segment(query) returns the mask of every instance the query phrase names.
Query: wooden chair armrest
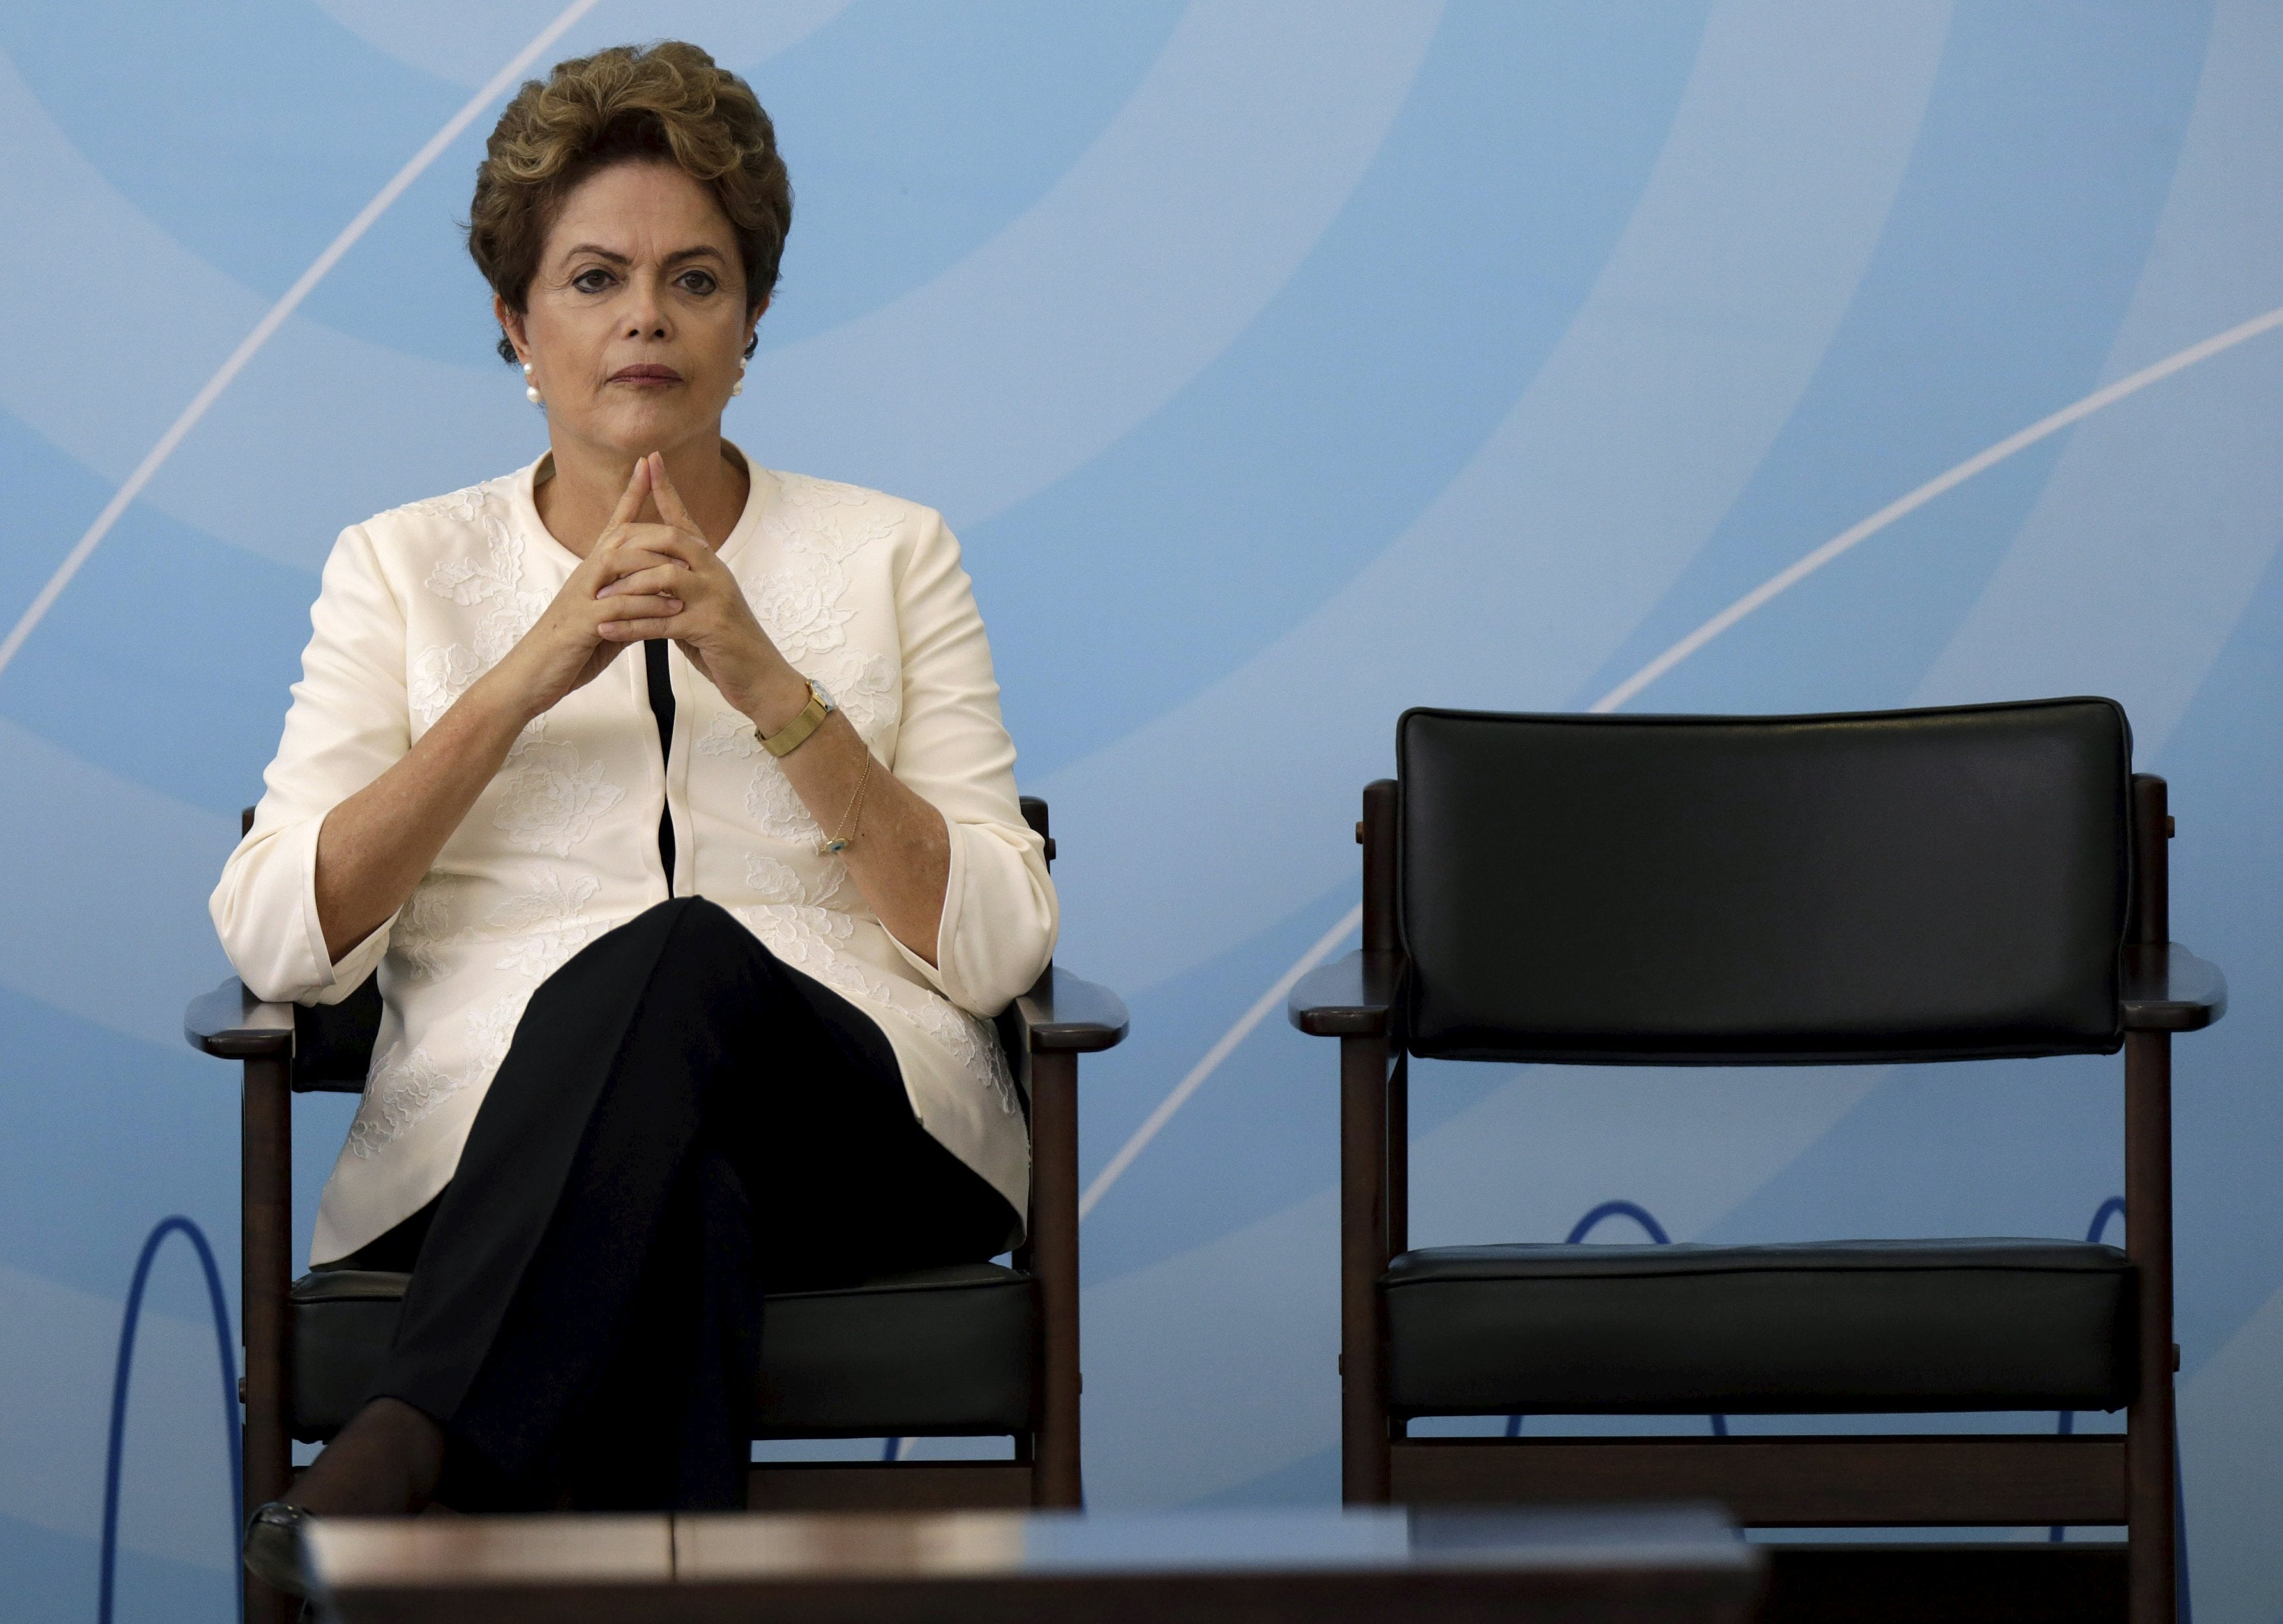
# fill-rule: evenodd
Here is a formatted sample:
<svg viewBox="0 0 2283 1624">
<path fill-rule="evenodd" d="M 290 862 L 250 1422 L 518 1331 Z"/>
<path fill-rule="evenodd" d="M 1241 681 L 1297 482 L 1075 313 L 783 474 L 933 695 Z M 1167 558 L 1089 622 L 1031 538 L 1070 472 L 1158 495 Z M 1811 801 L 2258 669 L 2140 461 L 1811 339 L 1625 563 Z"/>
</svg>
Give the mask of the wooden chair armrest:
<svg viewBox="0 0 2283 1624">
<path fill-rule="evenodd" d="M 1288 1015 L 1294 1027 L 1313 1036 L 1391 1036 L 1407 960 L 1401 952 L 1359 951 L 1313 970 L 1296 984 L 1288 1000 Z"/>
<path fill-rule="evenodd" d="M 1094 1053 L 1111 1048 L 1126 1037 L 1130 1019 L 1122 999 L 1110 990 L 1052 966 L 1030 991 L 1017 998 L 1014 1011 L 1024 1030 L 1024 1041 L 1030 1053 Z"/>
<path fill-rule="evenodd" d="M 2208 1027 L 2224 1016 L 2228 1004 L 2225 977 L 2217 966 L 2200 959 L 2177 942 L 2159 946 L 2127 945 L 2123 957 L 2122 993 L 2124 1029 L 2129 1031 L 2187 1031 Z"/>
<path fill-rule="evenodd" d="M 290 1055 L 293 1051 L 295 1026 L 294 1006 L 256 999 L 235 976 L 223 981 L 216 989 L 192 1000 L 185 1011 L 183 1029 L 186 1039 L 194 1048 L 221 1058 L 238 1060 Z"/>
</svg>

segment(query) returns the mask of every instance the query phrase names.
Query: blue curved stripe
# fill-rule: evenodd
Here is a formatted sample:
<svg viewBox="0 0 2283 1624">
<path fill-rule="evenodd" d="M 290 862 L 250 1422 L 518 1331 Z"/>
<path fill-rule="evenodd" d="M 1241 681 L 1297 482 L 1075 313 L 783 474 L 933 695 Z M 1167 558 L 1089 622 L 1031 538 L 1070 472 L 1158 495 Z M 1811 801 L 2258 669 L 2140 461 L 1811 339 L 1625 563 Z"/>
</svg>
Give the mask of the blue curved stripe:
<svg viewBox="0 0 2283 1624">
<path fill-rule="evenodd" d="M 1221 677 L 1333 594 L 1450 483 L 1544 362 L 1607 260 L 1660 151 L 1703 30 L 1703 7 L 1477 6 L 1453 6 L 1389 136 L 1345 209 L 1292 281 L 1236 343 L 1153 418 L 1083 470 L 964 537 L 988 613 L 994 589 L 1034 609 L 993 623 L 994 650 L 1027 773 L 1045 773 L 1126 733 Z"/>
<path fill-rule="evenodd" d="M 283 292 L 323 245 L 466 99 L 466 91 L 384 56 L 313 7 L 289 0 L 245 0 L 232 7 L 153 6 L 124 0 L 0 7 L 0 43 L 53 118 L 92 163 L 150 218 L 227 275 L 274 298 Z M 463 189 L 467 169 L 446 160 Z"/>
<path fill-rule="evenodd" d="M 1706 1232 L 1707 1240 L 1783 1240 L 1846 1232 L 1868 1237 L 1957 1234 L 2075 1235 L 2122 1177 L 2117 1060 L 2114 1056 L 1897 1068 L 1841 1123 Z M 2271 700 L 2283 687 L 2283 558 L 2277 559 L 2155 768 L 2170 776 L 2180 835 L 2172 847 L 2172 928 L 2246 989 L 2283 981 L 2283 942 L 2273 924 L 2283 909 L 2283 838 L 2271 811 L 2283 798 L 2283 723 Z M 2184 1146 L 2175 1248 L 2183 1374 L 2193 1376 L 2283 1284 L 2283 1212 L 2271 1198 L 2273 1146 L 2283 1142 L 2283 1092 L 2275 1089 L 2273 1056 L 2283 1045 L 2283 1009 L 2272 1000 L 2238 999 L 2219 1026 L 2175 1039 L 2176 1131 Z"/>
<path fill-rule="evenodd" d="M 2086 1216 L 2117 1184 L 2122 1141 L 2116 1103 L 2120 1061 L 2108 1055 L 1896 1068 L 1817 1143 L 1703 1233 L 1712 1242 L 1808 1240 L 1835 1237 L 1884 1239 L 1966 1234 L 2080 1236 Z"/>
<path fill-rule="evenodd" d="M 261 772 L 273 753 L 308 631 L 315 577 L 214 539 L 144 503 L 134 506 L 0 680 L 0 714 L 85 760 L 179 801 L 230 814 L 259 796 Z M 52 566 L 60 544 L 108 499 L 111 487 L 10 416 L 0 412 L 0 486 L 11 493 L 9 524 L 0 527 L 0 565 L 16 580 L 39 580 Z"/>
<path fill-rule="evenodd" d="M 754 74 L 780 128 L 800 205 L 767 343 L 808 336 L 929 281 L 1017 216 L 1053 183 L 1133 89 L 1182 10 L 1177 0 L 1095 8 L 1026 0 L 982 8 L 855 5 Z M 0 9 L 0 43 L 73 142 L 146 215 L 230 276 L 275 298 L 323 245 L 464 102 L 466 91 L 384 55 L 312 7 L 285 0 L 250 0 L 223 19 L 212 10 L 98 0 L 92 6 Z M 488 126 L 481 119 L 371 230 L 303 308 L 308 319 L 411 354 L 461 364 L 487 358 L 495 336 L 487 294 L 460 244 L 471 172 Z M 197 142 L 152 142 L 152 109 Z"/>
<path fill-rule="evenodd" d="M 63 1533 L 12 1516 L 0 1514 L 0 1570 L 8 1575 L 10 1605 L 14 1618 L 29 1620 L 80 1620 L 94 1616 L 100 1543 L 96 1537 Z M 227 1620 L 236 1612 L 233 1575 L 218 1569 L 129 1549 L 120 1553 L 116 1589 L 119 1613 L 130 1619 Z"/>
<path fill-rule="evenodd" d="M 2178 835 L 2170 847 L 2173 933 L 2222 966 L 2236 992 L 2225 1020 L 2206 1031 L 2174 1040 L 2175 1115 L 2181 1181 L 2175 1218 L 2176 1292 L 2185 1374 L 2191 1375 L 2233 1337 L 2283 1284 L 2283 1204 L 2273 1199 L 2276 1146 L 2283 1144 L 2283 1090 L 2276 1086 L 2276 1056 L 2283 1051 L 2283 1003 L 2271 991 L 2283 982 L 2283 828 L 2275 810 L 2283 804 L 2283 554 L 2271 558 L 2256 593 L 2179 726 L 2149 766 L 2169 777 Z"/>
<path fill-rule="evenodd" d="M 1013 0 L 984 7 L 874 3 L 852 6 L 815 34 L 756 70 L 752 80 L 775 122 L 796 190 L 796 225 L 786 253 L 783 284 L 762 332 L 764 348 L 813 336 L 927 283 L 986 241 L 1043 196 L 1117 111 L 1149 68 L 1184 8 L 1179 0 L 1132 0 L 1112 6 L 1069 5 L 1064 0 Z"/>
<path fill-rule="evenodd" d="M 1332 1046 L 1297 1032 L 1278 1014 L 1260 1023 L 1224 1068 L 1172 1118 L 1087 1221 L 1081 1264 L 1087 1284 L 1113 1280 L 1236 1231 L 1337 1183 L 1336 1116 L 1323 1108 L 1335 1078 Z M 1169 1080 L 1187 1071 L 1213 1033 L 1225 1030 L 1278 975 L 1352 905 L 1354 887 L 1344 884 L 1237 945 L 1130 1000 L 1133 1035 L 1117 1050 L 1087 1062 L 1103 1086 L 1091 1089 L 1080 1118 L 1082 1178 L 1090 1181 L 1162 1099 Z M 1507 1068 L 1438 1068 L 1437 1080 L 1414 1089 L 1414 1131 L 1423 1133 L 1508 1080 Z"/>
<path fill-rule="evenodd" d="M 0 1027 L 10 1039 L 0 1055 L 0 1263 L 114 1302 L 153 1210 L 191 1211 L 218 1233 L 231 1234 L 238 1191 L 236 1068 L 180 1046 L 169 1048 L 136 1041 L 0 986 Z M 163 1275 L 152 1305 L 188 1317 L 203 1312 L 197 1293 Z M 104 1192 L 103 1200 L 59 1199 L 66 1192 Z"/>
<path fill-rule="evenodd" d="M 219 1544 L 224 1552 L 234 1552 L 245 1518 L 238 1384 L 230 1312 L 224 1302 L 221 1270 L 205 1232 L 191 1218 L 176 1214 L 162 1219 L 148 1237 L 136 1263 L 126 1302 L 114 1371 L 105 1480 L 97 1616 L 100 1624 L 112 1624 L 115 1613 L 121 1469 L 134 1355 L 143 1302 L 155 1255 L 169 1232 L 180 1232 L 194 1248 L 206 1287 L 214 1334 L 229 1472 L 227 1480 L 230 1515 Z M 245 1576 L 242 1570 L 233 1573 L 239 1605 L 243 1610 Z"/>
<path fill-rule="evenodd" d="M 1572 697 L 1586 704 L 1712 614 L 1866 513 L 2094 387 L 2140 276 L 2168 192 L 2200 80 L 2209 7 L 1962 7 L 1956 16 L 1910 170 L 1848 316 L 1789 424 L 1712 540 L 1642 626 Z M 1757 614 L 1749 627 L 1714 643 L 1632 703 L 1637 711 L 1803 711 L 1904 703 L 2004 556 L 2066 441 L 2056 439 L 1940 501 Z"/>
</svg>

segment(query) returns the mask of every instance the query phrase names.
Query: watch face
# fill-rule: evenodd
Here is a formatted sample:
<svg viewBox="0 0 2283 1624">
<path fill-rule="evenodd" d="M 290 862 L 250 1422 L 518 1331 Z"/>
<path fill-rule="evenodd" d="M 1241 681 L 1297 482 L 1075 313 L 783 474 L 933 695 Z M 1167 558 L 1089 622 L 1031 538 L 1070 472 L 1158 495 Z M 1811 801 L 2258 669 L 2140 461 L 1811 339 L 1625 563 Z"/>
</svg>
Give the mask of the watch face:
<svg viewBox="0 0 2283 1624">
<path fill-rule="evenodd" d="M 830 691 L 820 682 L 810 677 L 809 681 L 814 693 L 822 703 L 828 714 L 837 709 L 837 705 Z"/>
</svg>

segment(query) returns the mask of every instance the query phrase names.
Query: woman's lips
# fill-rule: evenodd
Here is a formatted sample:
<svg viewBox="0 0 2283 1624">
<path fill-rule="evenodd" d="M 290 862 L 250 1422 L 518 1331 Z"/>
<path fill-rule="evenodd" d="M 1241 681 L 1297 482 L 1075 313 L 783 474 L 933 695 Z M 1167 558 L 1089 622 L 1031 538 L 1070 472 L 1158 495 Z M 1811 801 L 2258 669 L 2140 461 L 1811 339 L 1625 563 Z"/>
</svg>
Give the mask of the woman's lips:
<svg viewBox="0 0 2283 1624">
<path fill-rule="evenodd" d="M 657 386 L 682 382 L 681 375 L 671 368 L 651 365 L 643 365 L 623 369 L 611 376 L 611 382 Z"/>
</svg>

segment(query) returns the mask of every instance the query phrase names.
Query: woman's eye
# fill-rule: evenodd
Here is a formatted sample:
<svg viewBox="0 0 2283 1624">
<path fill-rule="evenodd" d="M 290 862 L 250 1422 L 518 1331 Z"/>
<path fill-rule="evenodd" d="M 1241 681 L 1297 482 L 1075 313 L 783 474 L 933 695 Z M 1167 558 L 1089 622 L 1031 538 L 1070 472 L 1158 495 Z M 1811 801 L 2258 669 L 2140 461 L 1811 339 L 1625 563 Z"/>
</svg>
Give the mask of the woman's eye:
<svg viewBox="0 0 2283 1624">
<path fill-rule="evenodd" d="M 695 294 L 709 294 L 718 286 L 717 280 L 711 272 L 701 270 L 692 270 L 686 273 L 680 280 L 686 290 Z"/>
<path fill-rule="evenodd" d="M 602 291 L 609 286 L 611 278 L 608 272 L 599 268 L 593 268 L 580 273 L 573 278 L 571 285 L 578 291 L 590 293 Z"/>
</svg>

